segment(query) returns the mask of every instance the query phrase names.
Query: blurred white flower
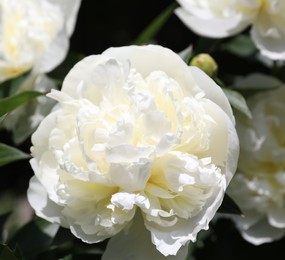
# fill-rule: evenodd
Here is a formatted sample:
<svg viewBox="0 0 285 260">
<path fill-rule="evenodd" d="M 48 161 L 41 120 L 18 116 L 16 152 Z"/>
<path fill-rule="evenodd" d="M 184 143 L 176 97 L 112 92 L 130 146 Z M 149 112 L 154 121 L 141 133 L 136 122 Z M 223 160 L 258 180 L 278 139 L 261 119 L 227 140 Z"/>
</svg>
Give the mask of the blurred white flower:
<svg viewBox="0 0 285 260">
<path fill-rule="evenodd" d="M 17 76 L 31 69 L 31 73 L 18 85 L 16 94 L 26 91 L 32 91 L 49 92 L 52 88 L 57 88 L 55 82 L 45 74 L 53 69 L 61 63 L 66 56 L 69 48 L 69 39 L 73 32 L 75 26 L 77 15 L 82 0 L 63 0 L 59 1 L 49 0 L 0 0 L 1 27 L 0 36 L 0 82 Z M 39 97 L 25 105 L 21 106 L 7 115 L 0 125 L 12 133 L 12 137 L 15 144 L 20 144 L 30 136 L 35 130 L 44 117 L 50 112 L 55 102 L 45 97 Z"/>
<path fill-rule="evenodd" d="M 81 0 L 63 0 L 59 1 L 51 0 L 0 0 L 0 13 L 1 17 L 0 28 L 0 82 L 17 76 L 29 70 L 33 70 L 37 73 L 45 73 L 50 71 L 62 62 L 65 57 L 69 47 L 69 38 L 73 32 L 77 15 Z"/>
<path fill-rule="evenodd" d="M 285 1 L 281 0 L 238 0 L 240 1 L 232 0 L 177 0 L 181 7 L 177 8 L 175 12 L 182 22 L 197 34 L 207 37 L 216 38 L 221 38 L 231 36 L 241 32 L 250 25 L 251 27 L 251 35 L 254 42 L 260 50 L 262 55 L 264 55 L 273 60 L 285 59 L 285 48 L 284 44 L 285 38 L 285 32 L 284 28 L 285 24 Z"/>
<path fill-rule="evenodd" d="M 285 233 L 285 138 L 285 85 L 276 89 L 260 92 L 248 99 L 248 104 L 253 116 L 252 120 L 237 115 L 237 129 L 240 140 L 241 149 L 237 172 L 229 186 L 227 192 L 236 202 L 242 210 L 244 217 L 237 216 L 233 218 L 243 237 L 251 243 L 257 245 L 275 240 L 281 238 Z M 250 82 L 253 77 L 249 77 Z M 257 86 L 259 81 L 255 81 Z M 259 80 L 263 80 L 262 76 Z"/>
<path fill-rule="evenodd" d="M 137 259 L 137 255 L 145 259 L 163 259 L 167 256 L 178 254 L 175 259 L 184 259 L 187 252 L 187 242 L 196 240 L 197 233 L 203 229 L 208 229 L 208 225 L 222 202 L 225 190 L 236 169 L 239 149 L 232 111 L 228 101 L 220 88 L 204 73 L 195 67 L 188 67 L 177 54 L 161 46 L 150 45 L 110 48 L 101 55 L 89 56 L 78 63 L 69 73 L 65 79 L 61 91 L 52 91 L 48 96 L 58 101 L 57 108 L 44 119 L 32 137 L 32 157 L 31 164 L 35 174 L 31 180 L 28 192 L 28 198 L 37 215 L 48 220 L 69 228 L 73 234 L 88 243 L 95 243 L 111 238 L 103 259 Z"/>
<path fill-rule="evenodd" d="M 7 114 L 0 124 L 0 127 L 6 129 L 12 133 L 12 138 L 14 143 L 18 145 L 25 141 L 33 133 L 40 123 L 52 109 L 56 102 L 50 99 L 45 96 L 40 96 L 36 98 L 19 107 Z M 18 93 L 29 91 L 38 91 L 44 93 L 57 88 L 55 81 L 44 74 L 29 74 L 20 84 Z"/>
</svg>

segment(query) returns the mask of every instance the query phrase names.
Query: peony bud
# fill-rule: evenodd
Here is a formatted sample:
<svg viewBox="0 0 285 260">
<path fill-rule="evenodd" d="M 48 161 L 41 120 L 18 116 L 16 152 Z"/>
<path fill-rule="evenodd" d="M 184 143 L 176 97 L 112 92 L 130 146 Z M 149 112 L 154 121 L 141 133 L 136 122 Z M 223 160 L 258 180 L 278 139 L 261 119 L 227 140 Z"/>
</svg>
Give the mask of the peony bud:
<svg viewBox="0 0 285 260">
<path fill-rule="evenodd" d="M 210 55 L 205 53 L 203 53 L 196 55 L 190 62 L 190 66 L 195 66 L 199 68 L 204 71 L 207 75 L 213 78 L 214 77 L 217 75 L 218 67 L 217 63 L 216 62 Z"/>
</svg>

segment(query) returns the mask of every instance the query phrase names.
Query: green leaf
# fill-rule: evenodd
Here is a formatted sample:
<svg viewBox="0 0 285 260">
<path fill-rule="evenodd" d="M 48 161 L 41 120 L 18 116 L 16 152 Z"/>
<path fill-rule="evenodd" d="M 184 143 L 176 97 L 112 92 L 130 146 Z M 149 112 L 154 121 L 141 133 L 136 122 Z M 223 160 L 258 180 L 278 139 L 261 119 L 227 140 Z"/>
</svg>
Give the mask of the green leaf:
<svg viewBox="0 0 285 260">
<path fill-rule="evenodd" d="M 17 257 L 16 257 L 12 250 L 6 245 L 2 244 L 0 244 L 0 259 L 3 260 L 21 260 Z"/>
<path fill-rule="evenodd" d="M 13 252 L 14 252 L 14 254 L 17 258 L 19 260 L 24 260 L 24 258 L 20 249 L 16 246 L 16 247 Z"/>
<path fill-rule="evenodd" d="M 5 81 L 1 83 L 0 84 L 0 98 L 4 98 L 15 94 L 19 89 L 23 83 L 31 73 L 27 72 L 19 76 Z"/>
<path fill-rule="evenodd" d="M 244 114 L 250 119 L 252 118 L 252 115 L 250 110 L 247 105 L 245 98 L 238 92 L 230 89 L 224 88 L 222 88 L 230 103 L 233 107 Z"/>
<path fill-rule="evenodd" d="M 250 37 L 246 35 L 243 35 L 241 34 L 229 40 L 221 45 L 221 50 L 223 51 L 227 51 L 241 57 L 246 57 L 251 55 L 256 52 L 256 48 Z"/>
<path fill-rule="evenodd" d="M 19 106 L 37 97 L 46 94 L 44 93 L 33 91 L 27 91 L 16 95 L 0 99 L 0 117 L 1 117 L 9 112 L 10 112 L 15 109 Z"/>
<path fill-rule="evenodd" d="M 105 252 L 102 249 L 98 248 L 96 248 L 95 246 L 92 248 L 82 248 L 84 247 L 80 248 L 81 247 L 75 248 L 75 254 L 78 255 L 101 255 Z"/>
<path fill-rule="evenodd" d="M 137 39 L 134 44 L 140 45 L 143 44 L 149 43 L 159 31 L 168 20 L 172 14 L 174 9 L 178 6 L 176 5 L 178 4 L 174 3 L 169 6 L 159 15 L 151 22 L 149 26 L 147 26 L 145 30 L 141 33 Z"/>
<path fill-rule="evenodd" d="M 2 166 L 15 161 L 20 160 L 26 159 L 30 158 L 30 155 L 27 154 L 18 149 L 11 146 L 5 145 L 7 144 L 0 143 L 0 166 Z"/>
<path fill-rule="evenodd" d="M 73 234 L 71 233 L 70 229 L 66 228 L 60 227 L 53 240 L 52 245 L 54 247 L 56 247 L 61 245 L 69 241 L 71 241 L 75 238 Z"/>
<path fill-rule="evenodd" d="M 18 246 L 22 253 L 25 258 L 33 257 L 43 252 L 48 250 L 59 228 L 59 225 L 52 223 L 46 221 L 40 218 L 36 218 L 21 228 L 14 236 L 9 243 L 12 247 Z"/>
<path fill-rule="evenodd" d="M 189 64 L 190 61 L 193 56 L 193 47 L 194 46 L 190 45 L 188 47 L 179 53 L 178 53 L 181 58 L 183 59 L 186 64 Z"/>
<path fill-rule="evenodd" d="M 199 37 L 196 44 L 195 45 L 193 56 L 202 53 L 206 53 L 210 54 L 214 52 L 216 52 L 215 51 L 219 45 L 221 41 L 221 39 L 215 39 L 211 38 Z"/>
<path fill-rule="evenodd" d="M 238 206 L 234 201 L 229 195 L 225 194 L 223 201 L 221 205 L 218 210 L 219 213 L 232 214 L 244 215 L 242 213 L 242 212 Z"/>
<path fill-rule="evenodd" d="M 193 256 L 197 246 L 197 243 L 195 243 L 191 241 L 190 241 L 188 245 L 188 250 L 186 258 L 186 260 L 195 260 L 195 257 Z"/>
<path fill-rule="evenodd" d="M 11 214 L 11 212 L 9 212 L 2 214 L 0 217 L 0 238 L 1 242 L 3 238 L 3 229 L 5 224 L 7 220 Z"/>
<path fill-rule="evenodd" d="M 59 259 L 60 260 L 73 260 L 73 256 L 70 254 L 68 255 L 67 255 Z"/>
</svg>

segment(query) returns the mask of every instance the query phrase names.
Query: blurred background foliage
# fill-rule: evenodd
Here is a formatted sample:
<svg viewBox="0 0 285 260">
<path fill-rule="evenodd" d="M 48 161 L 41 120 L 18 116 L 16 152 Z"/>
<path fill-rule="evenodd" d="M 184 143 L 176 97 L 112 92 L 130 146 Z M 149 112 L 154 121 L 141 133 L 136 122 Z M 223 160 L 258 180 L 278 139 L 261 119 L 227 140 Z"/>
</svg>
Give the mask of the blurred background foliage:
<svg viewBox="0 0 285 260">
<path fill-rule="evenodd" d="M 71 235 L 69 231 L 35 217 L 26 200 L 26 194 L 29 180 L 33 173 L 25 155 L 22 160 L 0 167 L 1 176 L 0 187 L 0 238 L 1 242 L 0 251 L 0 260 L 25 259 L 29 260 L 60 259 L 66 260 L 73 259 L 100 259 L 106 243 L 90 245 L 83 243 Z M 156 0 L 134 1 L 130 0 L 118 1 L 113 0 L 97 1 L 83 0 L 79 13 L 75 30 L 70 43 L 70 54 L 62 65 L 49 74 L 53 77 L 61 80 L 75 63 L 84 56 L 95 54 L 99 54 L 109 47 L 128 45 L 136 43 L 142 40 L 140 36 L 147 26 L 169 7 L 175 5 L 175 1 L 167 0 Z M 178 53 L 192 45 L 193 51 L 192 55 L 205 52 L 210 53 L 217 63 L 219 68 L 217 76 L 224 86 L 230 86 L 233 75 L 243 75 L 255 71 L 267 73 L 271 72 L 282 80 L 285 76 L 283 66 L 276 71 L 272 71 L 257 59 L 254 54 L 256 51 L 246 34 L 239 37 L 229 38 L 222 41 L 198 37 L 188 30 L 175 15 L 167 12 L 164 20 L 159 24 L 161 26 L 150 42 L 167 47 Z M 215 259 L 224 260 L 257 259 L 285 259 L 284 247 L 285 243 L 285 238 L 275 242 L 257 246 L 252 245 L 243 240 L 230 220 L 218 219 L 213 220 L 209 231 L 201 232 L 197 243 L 191 247 L 192 253 L 192 259 L 200 260 Z M 0 142 L 9 145 L 13 145 L 10 133 L 1 129 L 0 136 Z M 29 155 L 31 144 L 29 138 L 17 148 Z"/>
</svg>

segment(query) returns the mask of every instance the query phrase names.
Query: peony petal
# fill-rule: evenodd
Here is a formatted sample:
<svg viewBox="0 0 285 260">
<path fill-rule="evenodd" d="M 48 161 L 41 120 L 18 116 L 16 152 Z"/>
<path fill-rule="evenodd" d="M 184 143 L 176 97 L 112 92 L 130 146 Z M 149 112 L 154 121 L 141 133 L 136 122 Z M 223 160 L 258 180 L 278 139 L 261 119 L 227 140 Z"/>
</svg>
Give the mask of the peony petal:
<svg viewBox="0 0 285 260">
<path fill-rule="evenodd" d="M 61 212 L 63 208 L 49 199 L 47 193 L 45 189 L 40 183 L 36 177 L 32 177 L 30 180 L 29 187 L 27 192 L 28 200 L 30 204 L 34 209 L 36 213 L 39 217 L 43 218 L 53 223 L 57 223 L 65 227 L 69 227 L 62 215 Z"/>
<path fill-rule="evenodd" d="M 199 158 L 207 157 L 211 157 L 213 163 L 218 166 L 222 166 L 226 163 L 228 150 L 228 145 L 229 141 L 228 136 L 228 126 L 226 122 L 228 117 L 221 108 L 211 101 L 207 99 L 202 103 L 206 113 L 214 120 L 214 125 L 210 131 L 211 135 L 211 139 L 209 141 L 209 145 L 208 149 L 199 153 Z M 233 128 L 233 123 L 231 122 L 230 126 Z"/>
<path fill-rule="evenodd" d="M 50 133 L 55 126 L 56 124 L 56 118 L 58 113 L 59 112 L 55 111 L 51 113 L 42 121 L 37 130 L 32 136 L 31 140 L 33 145 L 32 152 L 33 156 L 40 156 L 45 150 L 48 145 L 49 137 Z"/>
<path fill-rule="evenodd" d="M 60 33 L 50 45 L 49 47 L 43 54 L 40 58 L 38 62 L 35 64 L 33 69 L 35 74 L 36 73 L 45 73 L 49 72 L 60 64 L 65 58 L 69 49 L 69 41 L 65 33 Z"/>
<path fill-rule="evenodd" d="M 283 28 L 279 28 L 278 21 L 277 24 L 272 23 L 272 19 L 274 19 L 274 16 L 267 17 L 265 16 L 260 16 L 254 24 L 251 30 L 251 36 L 254 42 L 257 47 L 261 52 L 261 54 L 267 57 L 272 60 L 285 60 L 285 50 L 284 46 L 285 38 L 285 32 Z"/>
<path fill-rule="evenodd" d="M 117 205 L 111 204 L 106 205 L 105 201 L 101 201 L 96 203 L 96 207 L 94 210 L 94 205 L 91 201 L 84 205 L 85 203 L 79 200 L 75 202 L 75 206 L 68 208 L 66 207 L 63 212 L 66 217 L 70 219 L 70 228 L 72 233 L 83 241 L 87 243 L 96 243 L 102 241 L 115 235 L 122 231 L 126 227 L 127 227 L 134 217 L 136 212 L 136 207 L 132 207 L 132 196 L 126 196 L 127 193 L 123 194 L 119 194 L 116 198 L 112 198 L 113 202 Z M 127 205 L 125 208 L 120 204 L 125 202 L 127 199 Z M 110 203 L 109 199 L 106 200 Z"/>
<path fill-rule="evenodd" d="M 238 162 L 237 158 L 239 157 L 240 150 L 239 139 L 236 130 L 235 126 L 234 126 L 231 121 L 227 116 L 226 118 L 226 122 L 228 129 L 228 151 L 226 163 L 226 177 L 227 185 L 229 184 L 237 169 Z"/>
<path fill-rule="evenodd" d="M 168 227 L 164 226 L 162 227 L 153 222 L 149 221 L 145 218 L 145 223 L 146 227 L 151 233 L 152 241 L 156 246 L 159 251 L 166 256 L 171 255 L 175 255 L 181 247 L 189 241 L 195 242 L 198 232 L 202 230 L 207 230 L 209 227 L 209 223 L 216 213 L 223 200 L 224 192 L 226 188 L 226 181 L 224 177 L 220 184 L 213 188 L 212 196 L 207 200 L 202 210 L 196 215 L 186 220 L 184 219 L 180 219 L 173 225 Z"/>
<path fill-rule="evenodd" d="M 267 219 L 263 219 L 247 229 L 248 230 L 241 230 L 243 238 L 254 245 L 260 245 L 266 243 L 272 242 L 281 238 L 284 236 L 284 230 L 279 228 L 274 227 L 269 224 L 268 223 Z"/>
<path fill-rule="evenodd" d="M 181 248 L 178 253 L 174 256 L 170 256 L 166 257 L 159 253 L 151 242 L 151 239 L 149 231 L 147 231 L 143 224 L 143 219 L 138 213 L 130 227 L 126 230 L 121 231 L 121 232 L 112 238 L 111 238 L 103 255 L 102 260 L 107 260 L 111 259 L 122 260 L 130 259 L 135 260 L 147 260 L 145 259 L 154 260 L 183 260 L 186 258 L 188 250 L 187 245 Z M 132 246 L 125 246 L 130 245 Z"/>
<path fill-rule="evenodd" d="M 127 191 L 135 191 L 142 190 L 144 189 L 149 178 L 151 173 L 151 165 L 152 165 L 150 161 L 146 160 L 144 161 L 142 160 L 136 163 L 127 164 L 119 163 L 112 163 L 110 166 L 109 173 L 108 173 L 115 185 Z"/>
<path fill-rule="evenodd" d="M 34 70 L 41 73 L 45 73 L 49 72 L 61 63 L 65 58 L 69 49 L 69 39 L 73 32 L 76 22 L 79 9 L 81 4 L 81 0 L 63 0 L 59 1 L 53 0 L 48 0 L 55 5 L 59 5 L 60 9 L 63 14 L 65 23 L 58 34 L 49 47 L 40 58 L 39 62 L 35 66 Z"/>
<path fill-rule="evenodd" d="M 228 100 L 226 96 L 220 87 L 209 77 L 203 71 L 196 67 L 192 66 L 190 69 L 193 76 L 195 82 L 205 93 L 205 98 L 209 99 L 214 102 L 224 110 L 224 111 L 232 121 L 235 124 L 235 120 L 233 114 L 232 109 Z"/>
<path fill-rule="evenodd" d="M 75 99 L 86 98 L 93 102 L 95 105 L 99 105 L 99 103 L 103 100 L 103 96 L 105 96 L 115 103 L 117 101 L 121 101 L 120 97 L 124 96 L 123 91 L 124 84 L 127 78 L 129 71 L 129 67 L 127 62 L 120 63 L 113 59 L 100 55 L 92 55 L 85 58 L 74 66 L 67 75 L 63 82 L 62 91 Z"/>
<path fill-rule="evenodd" d="M 65 25 L 66 32 L 68 36 L 71 36 L 74 30 L 76 23 L 78 13 L 80 8 L 81 2 L 81 0 L 60 0 L 62 1 L 54 0 L 49 0 L 49 1 L 59 5 L 60 6 L 66 21 L 66 27 Z"/>
<path fill-rule="evenodd" d="M 185 92 L 191 96 L 196 94 L 200 92 L 201 90 L 195 83 L 189 70 L 189 68 L 183 60 L 175 53 L 169 49 L 160 46 L 152 45 L 145 46 L 132 46 L 124 47 L 110 48 L 103 52 L 104 56 L 118 59 L 122 62 L 129 60 L 132 67 L 136 68 L 137 72 L 141 74 L 144 79 L 153 71 L 162 71 L 169 77 L 174 79 L 180 86 Z M 148 59 L 147 64 L 141 61 Z"/>
<path fill-rule="evenodd" d="M 268 213 L 268 220 L 269 224 L 273 226 L 274 227 L 278 228 L 283 229 L 285 228 L 285 209 L 284 207 L 282 208 L 272 208 Z"/>
<path fill-rule="evenodd" d="M 183 8 L 180 7 L 175 10 L 175 13 L 184 24 L 193 31 L 197 34 L 203 36 L 213 38 L 223 38 L 231 36 L 241 32 L 250 25 L 252 19 L 248 19 L 241 15 L 237 15 L 232 17 L 222 18 L 213 18 L 205 19 L 198 17 L 194 16 L 189 13 Z"/>
</svg>

